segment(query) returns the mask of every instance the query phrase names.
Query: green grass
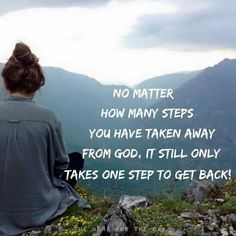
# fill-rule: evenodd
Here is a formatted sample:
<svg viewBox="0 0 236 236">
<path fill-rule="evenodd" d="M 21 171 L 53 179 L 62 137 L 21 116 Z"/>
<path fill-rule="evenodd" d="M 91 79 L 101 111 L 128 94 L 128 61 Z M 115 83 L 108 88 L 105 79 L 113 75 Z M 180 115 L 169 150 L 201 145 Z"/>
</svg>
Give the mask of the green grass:
<svg viewBox="0 0 236 236">
<path fill-rule="evenodd" d="M 226 199 L 226 200 L 223 204 L 218 207 L 218 212 L 221 214 L 225 214 L 223 215 L 230 213 L 236 213 L 236 196 L 228 196 Z"/>
<path fill-rule="evenodd" d="M 232 180 L 227 182 L 215 191 L 211 195 L 204 203 L 189 203 L 182 199 L 180 195 L 173 192 L 165 193 L 161 195 L 152 196 L 152 204 L 146 208 L 141 208 L 137 207 L 131 211 L 131 215 L 136 222 L 141 236 L 150 236 L 167 235 L 165 230 L 171 228 L 182 230 L 188 233 L 186 235 L 194 236 L 198 236 L 202 235 L 196 230 L 195 232 L 189 232 L 185 220 L 179 219 L 178 216 L 183 212 L 189 212 L 207 214 L 208 209 L 212 209 L 223 215 L 230 213 L 236 213 L 236 181 Z M 112 204 L 117 202 L 117 200 L 106 196 L 97 196 L 88 191 L 84 187 L 78 186 L 77 191 L 88 201 L 91 206 L 91 209 L 83 209 L 73 204 L 67 211 L 67 212 L 55 220 L 53 224 L 61 227 L 61 229 L 53 231 L 53 236 L 90 236 L 93 234 Z M 221 202 L 216 202 L 217 197 L 224 200 Z M 193 218 L 192 223 L 197 224 Z"/>
<path fill-rule="evenodd" d="M 154 235 L 163 235 L 164 230 L 167 228 L 172 228 L 185 229 L 185 224 L 183 220 L 180 220 L 173 214 L 168 213 L 161 210 L 159 204 L 153 204 L 153 205 L 145 209 L 139 208 L 135 208 L 133 212 L 132 211 L 132 216 L 135 220 L 137 223 L 139 230 L 140 228 L 141 235 Z"/>
<path fill-rule="evenodd" d="M 110 207 L 114 203 L 112 199 L 106 196 L 96 196 L 92 194 L 82 187 L 77 186 L 76 190 L 79 192 L 82 197 L 86 199 L 91 206 L 91 208 L 82 208 L 74 204 L 68 208 L 68 210 L 61 216 L 56 219 L 53 223 L 55 225 L 60 226 L 61 230 L 56 230 L 53 232 L 53 236 L 90 236 L 96 231 L 97 227 L 100 223 Z"/>
<path fill-rule="evenodd" d="M 189 203 L 181 199 L 181 196 L 173 192 L 159 196 L 153 197 L 153 204 L 149 207 L 145 209 L 137 208 L 133 211 L 132 215 L 137 222 L 139 227 L 146 230 L 145 231 L 141 231 L 141 235 L 169 235 L 164 233 L 166 233 L 163 229 L 173 228 L 183 230 L 190 236 L 199 236 L 202 234 L 196 230 L 195 232 L 190 232 L 185 223 L 184 220 L 178 219 L 177 216 L 184 212 L 206 214 L 209 209 L 215 210 L 217 212 L 223 215 L 231 213 L 236 213 L 236 180 L 234 179 L 227 182 L 222 186 L 216 188 L 206 200 L 205 202 L 201 203 Z M 158 232 L 153 232 L 152 228 L 156 228 Z M 192 224 L 199 224 L 193 220 L 192 220 Z M 221 201 L 217 202 L 216 199 L 221 199 Z"/>
</svg>

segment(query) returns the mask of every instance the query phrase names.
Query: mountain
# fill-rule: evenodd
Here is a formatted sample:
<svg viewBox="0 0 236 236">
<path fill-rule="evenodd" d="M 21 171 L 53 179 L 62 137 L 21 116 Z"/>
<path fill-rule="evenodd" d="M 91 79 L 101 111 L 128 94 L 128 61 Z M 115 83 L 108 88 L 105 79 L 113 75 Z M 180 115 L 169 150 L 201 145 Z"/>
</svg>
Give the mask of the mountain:
<svg viewBox="0 0 236 236">
<path fill-rule="evenodd" d="M 198 75 L 201 71 L 191 71 L 187 72 L 183 72 L 168 74 L 160 76 L 158 76 L 145 80 L 142 82 L 134 86 L 135 89 L 152 88 L 163 88 L 176 89 L 188 81 L 192 78 Z M 147 105 L 149 105 L 149 106 L 156 102 L 156 100 L 154 99 L 151 99 L 147 100 Z"/>
<path fill-rule="evenodd" d="M 113 89 L 128 89 L 131 93 L 133 89 L 125 86 L 109 85 L 103 85 L 94 79 L 87 76 L 73 73 L 58 68 L 50 67 L 43 68 L 46 78 L 46 84 L 37 95 L 35 99 L 39 103 L 51 107 L 58 115 L 62 123 L 65 141 L 69 151 L 80 151 L 84 148 L 106 148 L 117 149 L 136 148 L 143 157 L 147 148 L 183 148 L 188 151 L 194 148 L 221 148 L 219 159 L 204 160 L 206 159 L 163 160 L 155 159 L 151 160 L 126 158 L 126 159 L 108 159 L 87 159 L 85 163 L 85 169 L 97 169 L 102 170 L 106 169 L 117 170 L 149 169 L 206 168 L 222 168 L 235 170 L 236 128 L 235 124 L 236 120 L 236 96 L 235 92 L 236 84 L 236 60 L 226 59 L 216 65 L 199 72 L 192 72 L 185 74 L 176 74 L 176 82 L 174 75 L 146 81 L 136 86 L 136 88 L 158 88 L 162 87 L 174 88 L 174 100 L 170 99 L 154 100 L 147 106 L 147 100 L 127 98 L 112 98 Z M 217 129 L 212 140 L 196 139 L 192 140 L 180 139 L 168 139 L 164 140 L 148 139 L 103 139 L 89 139 L 89 128 L 113 129 L 118 128 L 130 128 L 134 129 L 143 128 L 179 128 L 183 130 L 190 128 L 202 128 Z M 154 109 L 177 108 L 194 108 L 194 116 L 190 119 L 118 119 L 104 119 L 100 117 L 101 108 L 124 108 L 150 108 Z M 147 180 L 134 181 L 128 180 L 107 180 L 99 179 L 85 182 L 90 189 L 102 193 L 106 188 L 107 193 L 124 192 L 135 193 L 155 191 L 168 184 L 182 184 L 182 182 Z M 4 97 L 1 89 L 0 96 Z"/>
<path fill-rule="evenodd" d="M 150 140 L 145 143 L 138 143 L 137 146 L 142 146 L 143 152 L 148 147 L 184 148 L 189 151 L 195 148 L 209 149 L 220 148 L 221 150 L 218 159 L 209 159 L 209 160 L 201 158 L 195 159 L 188 158 L 178 161 L 178 166 L 175 161 L 170 160 L 168 165 L 171 169 L 175 165 L 176 168 L 195 168 L 199 169 L 203 168 L 216 169 L 232 169 L 234 175 L 236 170 L 235 166 L 236 162 L 235 156 L 236 148 L 236 112 L 236 95 L 235 91 L 236 85 L 236 59 L 226 59 L 212 67 L 207 68 L 177 89 L 174 91 L 174 100 L 163 100 L 153 105 L 152 108 L 162 110 L 166 108 L 194 108 L 193 117 L 190 119 L 161 119 L 142 121 L 138 121 L 134 126 L 146 128 L 148 127 L 165 128 L 178 128 L 185 130 L 188 128 L 201 128 L 216 129 L 215 133 L 212 139 L 196 139 L 188 140 L 184 139 L 156 140 Z M 166 166 L 166 163 L 159 161 L 152 161 L 152 166 Z"/>
<path fill-rule="evenodd" d="M 185 83 L 189 80 L 194 77 L 202 71 L 191 71 L 189 72 L 184 72 L 168 74 L 160 76 L 158 76 L 145 80 L 144 81 L 140 83 L 135 85 L 134 88 L 170 88 L 175 89 L 179 87 Z"/>
</svg>

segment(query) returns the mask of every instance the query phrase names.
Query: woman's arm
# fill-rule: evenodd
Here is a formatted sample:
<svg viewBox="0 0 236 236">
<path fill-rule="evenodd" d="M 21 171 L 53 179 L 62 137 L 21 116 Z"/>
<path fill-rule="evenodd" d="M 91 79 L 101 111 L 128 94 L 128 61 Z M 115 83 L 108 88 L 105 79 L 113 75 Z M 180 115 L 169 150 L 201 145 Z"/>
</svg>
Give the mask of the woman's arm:
<svg viewBox="0 0 236 236">
<path fill-rule="evenodd" d="M 60 121 L 58 121 L 58 125 L 56 129 L 56 150 L 55 154 L 56 154 L 55 160 L 54 171 L 56 176 L 60 178 L 63 176 L 64 170 L 68 168 L 70 160 L 68 155 L 66 149 L 62 133 L 62 127 Z"/>
</svg>

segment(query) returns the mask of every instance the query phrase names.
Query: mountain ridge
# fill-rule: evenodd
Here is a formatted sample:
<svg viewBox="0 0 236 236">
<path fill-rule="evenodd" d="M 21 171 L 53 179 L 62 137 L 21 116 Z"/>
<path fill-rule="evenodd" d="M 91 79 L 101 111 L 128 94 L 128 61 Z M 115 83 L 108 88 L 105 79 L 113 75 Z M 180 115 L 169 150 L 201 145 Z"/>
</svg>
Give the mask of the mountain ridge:
<svg viewBox="0 0 236 236">
<path fill-rule="evenodd" d="M 112 97 L 112 92 L 114 88 L 125 88 L 132 89 L 125 86 L 109 85 L 103 85 L 95 80 L 85 76 L 80 79 L 76 79 L 78 74 L 71 74 L 64 70 L 57 70 L 52 67 L 46 68 L 45 73 L 47 79 L 46 84 L 41 93 L 37 94 L 36 101 L 53 109 L 58 115 L 62 123 L 66 143 L 69 152 L 74 150 L 82 152 L 82 148 L 92 148 L 96 149 L 101 148 L 132 148 L 136 147 L 144 153 L 146 148 L 153 147 L 168 146 L 173 145 L 179 147 L 189 148 L 193 146 L 214 147 L 222 147 L 222 157 L 217 162 L 211 163 L 212 167 L 216 168 L 220 166 L 224 168 L 231 166 L 235 166 L 236 162 L 234 157 L 236 142 L 236 130 L 235 126 L 236 118 L 234 112 L 236 104 L 236 96 L 234 91 L 236 87 L 235 76 L 236 78 L 236 59 L 225 59 L 214 66 L 208 67 L 179 87 L 175 89 L 174 93 L 175 99 L 171 101 L 167 100 L 156 101 L 149 105 L 144 100 L 126 99 L 116 99 Z M 184 140 L 175 140 L 165 143 L 158 140 L 136 140 L 90 139 L 88 130 L 94 128 L 99 129 L 132 128 L 169 128 L 174 127 L 185 128 L 187 127 L 198 128 L 204 127 L 209 128 L 215 127 L 217 130 L 214 140 L 211 140 L 192 142 Z M 121 119 L 101 119 L 100 114 L 102 108 L 131 108 L 148 108 L 189 107 L 193 107 L 196 111 L 196 115 L 191 119 L 180 122 L 164 120 L 165 122 L 158 120 L 151 120 L 145 119 L 141 120 Z M 94 161 L 88 158 L 85 163 L 85 169 L 107 168 L 114 169 L 133 168 L 166 168 L 167 162 L 153 162 L 145 163 L 141 160 L 125 160 L 119 161 L 98 160 Z M 129 181 L 116 184 L 121 186 L 124 191 L 146 191 L 156 188 L 157 184 L 153 185 L 150 181 L 140 189 L 138 183 L 132 183 L 132 186 Z M 113 183 L 102 183 L 102 179 L 96 182 L 89 183 L 94 190 L 107 189 L 103 191 L 113 192 L 112 187 Z M 191 167 L 194 163 L 188 160 L 177 164 L 174 161 L 167 165 L 171 168 L 180 166 L 183 168 Z M 195 162 L 200 169 L 203 166 L 209 166 L 210 162 L 207 165 L 203 162 Z M 122 191 L 119 187 L 116 191 Z"/>
</svg>

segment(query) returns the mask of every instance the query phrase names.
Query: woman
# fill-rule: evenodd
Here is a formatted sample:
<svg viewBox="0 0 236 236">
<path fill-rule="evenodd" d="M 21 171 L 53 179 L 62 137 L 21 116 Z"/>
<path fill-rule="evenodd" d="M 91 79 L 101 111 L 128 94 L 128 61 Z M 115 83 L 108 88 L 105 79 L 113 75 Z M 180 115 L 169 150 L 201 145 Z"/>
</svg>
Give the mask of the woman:
<svg viewBox="0 0 236 236">
<path fill-rule="evenodd" d="M 48 108 L 37 104 L 32 100 L 37 90 L 46 82 L 37 58 L 26 44 L 22 43 L 17 43 L 12 55 L 3 68 L 2 75 L 5 88 L 10 93 L 9 97 L 0 103 L 0 186 L 1 190 L 0 195 L 0 235 L 16 235 L 42 225 L 60 215 L 66 211 L 67 207 L 76 202 L 80 205 L 86 204 L 86 201 L 65 181 L 61 179 L 64 175 L 64 171 L 68 166 L 70 161 L 66 151 L 62 135 L 62 131 L 60 122 L 54 112 Z M 74 161 L 79 163 L 81 170 L 84 163 L 74 160 L 79 156 L 73 153 Z"/>
</svg>

